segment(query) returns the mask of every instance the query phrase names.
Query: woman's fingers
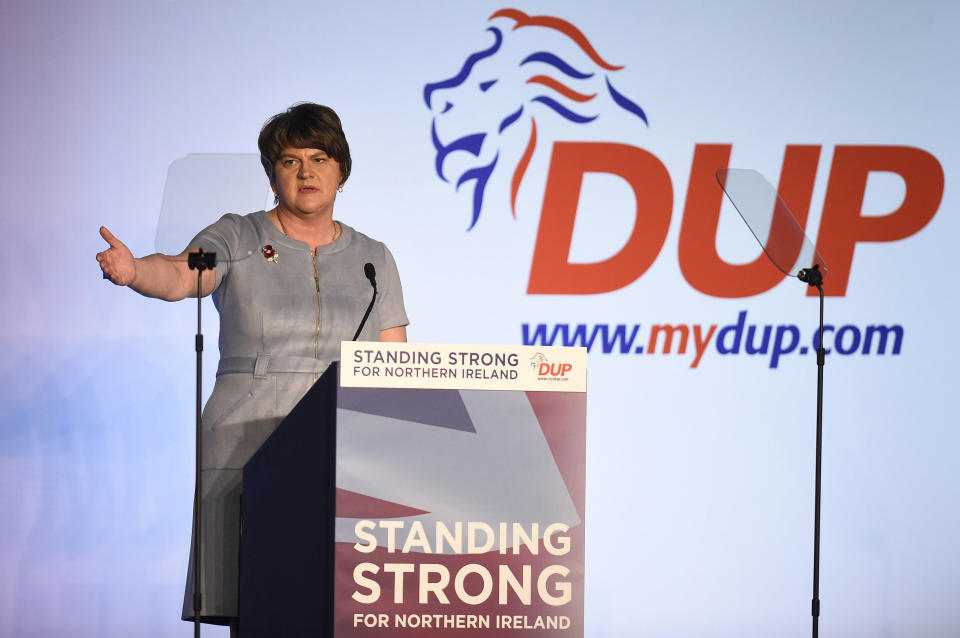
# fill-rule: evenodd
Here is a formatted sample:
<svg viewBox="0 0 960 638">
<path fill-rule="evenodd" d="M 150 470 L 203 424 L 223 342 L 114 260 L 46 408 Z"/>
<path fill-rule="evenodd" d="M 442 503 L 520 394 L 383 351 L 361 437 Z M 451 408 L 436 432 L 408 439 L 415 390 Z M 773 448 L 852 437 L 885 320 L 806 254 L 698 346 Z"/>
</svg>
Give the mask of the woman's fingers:
<svg viewBox="0 0 960 638">
<path fill-rule="evenodd" d="M 100 226 L 100 234 L 103 239 L 113 248 L 119 248 L 121 247 L 125 248 L 125 245 L 112 234 L 105 226 Z"/>
<path fill-rule="evenodd" d="M 105 227 L 100 226 L 100 236 L 111 246 L 106 250 L 99 252 L 96 256 L 97 261 L 103 273 L 103 278 L 108 279 L 118 285 L 128 285 L 132 280 L 135 273 L 135 266 L 133 257 L 128 248 Z"/>
</svg>

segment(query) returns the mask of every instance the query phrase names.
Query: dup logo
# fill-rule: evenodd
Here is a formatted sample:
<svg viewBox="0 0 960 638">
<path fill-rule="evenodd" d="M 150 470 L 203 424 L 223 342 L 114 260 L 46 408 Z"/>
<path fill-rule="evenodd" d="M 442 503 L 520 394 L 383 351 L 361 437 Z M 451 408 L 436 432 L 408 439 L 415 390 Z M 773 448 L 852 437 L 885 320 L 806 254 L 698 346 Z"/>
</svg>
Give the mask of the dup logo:
<svg viewBox="0 0 960 638">
<path fill-rule="evenodd" d="M 537 376 L 541 378 L 561 379 L 573 370 L 573 364 L 566 362 L 551 363 L 543 353 L 538 352 L 530 357 L 529 364 L 536 372 Z"/>
<path fill-rule="evenodd" d="M 437 177 L 458 189 L 473 188 L 467 230 L 474 229 L 489 206 L 488 186 L 508 183 L 510 215 L 517 217 L 517 197 L 534 154 L 548 150 L 550 155 L 527 288 L 527 294 L 594 294 L 618 290 L 642 277 L 660 254 L 670 229 L 674 200 L 673 182 L 667 169 L 652 151 L 630 143 L 651 124 L 633 89 L 636 79 L 625 66 L 611 63 L 576 25 L 559 17 L 527 14 L 515 9 L 503 9 L 491 14 L 486 29 L 491 43 L 480 51 L 464 52 L 465 59 L 450 77 L 425 84 L 422 95 L 432 117 L 431 132 Z M 835 145 L 815 247 L 831 269 L 823 287 L 826 295 L 845 296 L 850 278 L 857 243 L 899 241 L 919 231 L 932 219 L 940 206 L 944 185 L 943 167 L 931 153 L 915 147 L 883 145 Z M 732 143 L 699 143 L 695 145 L 677 245 L 677 262 L 684 279 L 695 290 L 714 297 L 739 298 L 765 293 L 783 280 L 762 254 L 749 263 L 729 263 L 718 253 L 716 241 L 723 195 L 715 176 L 718 169 L 728 167 Z M 589 173 L 604 173 L 623 178 L 632 190 L 636 204 L 632 230 L 617 252 L 593 263 L 571 262 L 569 258 L 584 176 Z M 821 150 L 821 145 L 786 145 L 777 190 L 802 227 L 807 224 Z M 862 215 L 868 176 L 877 171 L 893 172 L 903 178 L 906 193 L 896 209 L 884 215 Z M 592 141 L 589 132 L 615 118 L 622 136 L 614 141 Z"/>
<path fill-rule="evenodd" d="M 527 131 L 528 139 L 523 155 L 514 163 L 510 197 L 512 213 L 516 217 L 516 196 L 528 165 L 537 148 L 537 126 L 532 105 L 540 105 L 548 116 L 583 126 L 595 121 L 612 105 L 634 116 L 646 125 L 647 117 L 642 108 L 615 88 L 611 75 L 624 69 L 604 60 L 583 33 L 569 22 L 549 16 L 529 16 L 514 9 L 504 9 L 492 14 L 491 21 L 502 18 L 514 22 L 511 31 L 493 25 L 487 29 L 494 39 L 490 47 L 469 55 L 455 76 L 424 86 L 424 101 L 434 114 L 431 130 L 432 140 L 436 153 L 436 173 L 445 183 L 455 179 L 457 188 L 473 181 L 472 215 L 468 230 L 475 226 L 481 214 L 488 180 L 500 160 L 501 140 Z M 563 52 L 526 46 L 507 46 L 504 33 L 536 26 L 552 31 L 571 44 L 578 59 L 572 60 Z M 447 167 L 447 159 L 460 151 L 473 158 L 452 169 Z M 479 110 L 480 118 L 473 117 L 477 102 L 486 102 L 489 106 Z"/>
</svg>

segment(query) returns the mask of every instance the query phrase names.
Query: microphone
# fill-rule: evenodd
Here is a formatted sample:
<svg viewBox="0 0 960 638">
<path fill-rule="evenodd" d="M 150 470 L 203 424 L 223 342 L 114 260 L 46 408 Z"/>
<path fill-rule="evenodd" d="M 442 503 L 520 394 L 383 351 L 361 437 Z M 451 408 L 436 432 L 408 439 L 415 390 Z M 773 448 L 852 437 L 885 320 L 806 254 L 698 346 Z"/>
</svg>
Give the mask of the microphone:
<svg viewBox="0 0 960 638">
<path fill-rule="evenodd" d="M 364 273 L 367 278 L 375 290 L 377 289 L 376 278 L 376 273 L 375 268 L 373 264 L 368 261 L 364 266 Z"/>
<path fill-rule="evenodd" d="M 373 288 L 373 295 L 359 326 L 352 340 L 356 342 L 371 312 L 377 296 L 376 272 L 373 264 L 369 262 L 364 264 L 364 273 Z"/>
</svg>

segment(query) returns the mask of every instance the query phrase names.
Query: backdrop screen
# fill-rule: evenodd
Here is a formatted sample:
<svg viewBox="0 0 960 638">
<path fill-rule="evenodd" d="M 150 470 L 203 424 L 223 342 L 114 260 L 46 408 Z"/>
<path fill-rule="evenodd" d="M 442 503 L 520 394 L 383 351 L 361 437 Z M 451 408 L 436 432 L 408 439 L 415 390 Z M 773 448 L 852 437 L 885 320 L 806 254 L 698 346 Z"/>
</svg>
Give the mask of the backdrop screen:
<svg viewBox="0 0 960 638">
<path fill-rule="evenodd" d="M 717 169 L 753 168 L 775 186 L 826 264 L 821 627 L 831 635 L 919 637 L 960 635 L 960 478 L 954 397 L 960 304 L 952 274 L 955 250 L 960 93 L 951 78 L 960 61 L 955 39 L 960 7 L 945 2 L 536 2 L 502 3 L 108 0 L 101 2 L 5 2 L 0 21 L 2 213 L 8 239 L 0 253 L 0 278 L 7 303 L 0 340 L 0 636 L 187 636 L 192 628 L 180 620 L 192 507 L 195 303 L 150 300 L 103 281 L 93 256 L 105 247 L 97 229 L 104 224 L 137 255 L 181 251 L 192 234 L 221 215 L 271 208 L 273 200 L 255 141 L 265 119 L 302 100 L 335 107 L 352 148 L 353 172 L 336 204 L 335 217 L 388 245 L 399 267 L 413 342 L 586 346 L 589 350 L 584 611 L 586 636 L 803 636 L 809 632 L 812 577 L 818 301 L 815 291 L 773 266 L 716 181 Z M 205 300 L 205 395 L 216 372 L 217 314 Z"/>
</svg>

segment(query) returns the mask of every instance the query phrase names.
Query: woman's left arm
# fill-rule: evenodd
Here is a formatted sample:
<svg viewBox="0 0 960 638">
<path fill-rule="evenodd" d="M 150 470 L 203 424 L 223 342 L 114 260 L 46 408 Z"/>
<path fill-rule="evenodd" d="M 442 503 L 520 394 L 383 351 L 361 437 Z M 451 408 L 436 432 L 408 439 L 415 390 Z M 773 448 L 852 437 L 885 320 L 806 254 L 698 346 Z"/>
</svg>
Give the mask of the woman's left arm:
<svg viewBox="0 0 960 638">
<path fill-rule="evenodd" d="M 381 330 L 379 336 L 379 340 L 383 342 L 407 342 L 406 329 L 405 325 L 391 328 Z"/>
</svg>

